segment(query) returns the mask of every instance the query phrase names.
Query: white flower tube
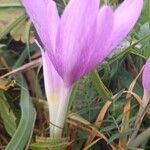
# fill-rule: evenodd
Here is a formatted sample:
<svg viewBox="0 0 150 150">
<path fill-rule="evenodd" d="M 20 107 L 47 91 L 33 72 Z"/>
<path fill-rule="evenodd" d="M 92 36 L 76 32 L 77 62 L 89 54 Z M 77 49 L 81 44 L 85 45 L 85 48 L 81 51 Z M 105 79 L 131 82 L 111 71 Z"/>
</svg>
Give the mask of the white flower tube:
<svg viewBox="0 0 150 150">
<path fill-rule="evenodd" d="M 49 109 L 50 125 L 50 137 L 55 137 L 53 138 L 61 137 L 62 135 L 62 129 L 63 129 L 66 116 L 67 109 L 70 95 L 72 87 L 67 87 L 61 77 L 59 76 L 48 57 L 46 52 L 42 52 L 43 68 L 44 75 L 45 89 L 48 102 Z"/>
</svg>

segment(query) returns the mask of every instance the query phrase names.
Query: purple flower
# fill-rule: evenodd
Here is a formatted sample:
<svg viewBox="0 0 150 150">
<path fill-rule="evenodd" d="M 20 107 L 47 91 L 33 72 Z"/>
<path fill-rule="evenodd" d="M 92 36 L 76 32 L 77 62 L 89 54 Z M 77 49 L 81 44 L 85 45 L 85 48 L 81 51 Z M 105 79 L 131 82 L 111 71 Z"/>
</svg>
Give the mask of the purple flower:
<svg viewBox="0 0 150 150">
<path fill-rule="evenodd" d="M 140 14 L 143 4 L 143 0 L 125 0 L 114 12 L 110 6 L 102 6 L 99 10 L 99 0 L 70 0 L 69 4 L 66 7 L 61 17 L 59 17 L 55 2 L 52 0 L 39 0 L 37 3 L 37 0 L 23 0 L 24 5 L 30 17 L 33 22 L 42 41 L 45 47 L 44 48 L 56 70 L 63 79 L 66 84 L 70 86 L 77 80 L 82 76 L 94 68 L 98 64 L 102 62 L 110 53 L 126 36 L 134 26 Z"/>
<path fill-rule="evenodd" d="M 50 110 L 50 121 L 54 124 L 58 126 L 63 127 L 64 123 L 65 114 L 67 110 L 67 106 L 69 98 L 73 83 L 78 80 L 82 76 L 87 73 L 94 68 L 106 58 L 111 52 L 127 35 L 131 30 L 137 21 L 142 9 L 143 4 L 143 0 L 125 0 L 115 11 L 109 6 L 103 6 L 99 7 L 99 0 L 70 0 L 63 13 L 60 18 L 57 10 L 56 3 L 52 0 L 23 0 L 23 3 L 39 35 L 44 46 L 44 50 L 42 50 L 42 53 L 44 76 L 46 93 Z M 51 125 L 51 135 L 56 137 L 61 136 L 61 130 Z"/>
</svg>

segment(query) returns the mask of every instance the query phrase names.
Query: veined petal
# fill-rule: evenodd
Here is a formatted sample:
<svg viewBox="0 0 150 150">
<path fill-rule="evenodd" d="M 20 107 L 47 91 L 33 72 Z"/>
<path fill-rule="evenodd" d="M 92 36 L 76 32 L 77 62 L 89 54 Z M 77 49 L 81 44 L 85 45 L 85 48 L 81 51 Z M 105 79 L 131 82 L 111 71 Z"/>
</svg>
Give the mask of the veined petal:
<svg viewBox="0 0 150 150">
<path fill-rule="evenodd" d="M 61 77 L 60 77 L 55 69 L 52 64 L 47 53 L 47 52 L 42 51 L 43 69 L 44 75 L 45 89 L 48 102 L 49 109 L 50 123 L 51 123 L 50 128 L 50 136 L 53 137 L 60 137 L 62 132 L 62 128 L 63 128 L 66 115 L 69 98 L 71 91 L 72 87 L 67 87 Z"/>
<path fill-rule="evenodd" d="M 114 16 L 112 8 L 109 6 L 103 6 L 100 11 L 97 18 L 96 27 L 95 39 L 92 45 L 91 50 L 92 53 L 89 53 L 87 61 L 89 65 L 87 65 L 86 72 L 92 70 L 98 64 L 102 62 L 109 54 L 110 53 L 108 49 L 107 48 L 107 44 L 108 46 L 110 36 L 112 32 L 114 20 Z"/>
<path fill-rule="evenodd" d="M 48 2 L 48 0 L 41 0 L 37 2 L 37 0 L 23 0 L 23 5 L 24 5 L 26 10 L 32 21 L 41 39 L 43 43 L 44 44 L 45 44 L 47 40 L 46 38 L 47 38 L 45 34 L 46 34 L 47 30 L 46 26 L 45 26 L 47 23 L 46 10 Z"/>
<path fill-rule="evenodd" d="M 43 68 L 44 79 L 46 96 L 48 101 L 49 106 L 51 110 L 50 111 L 50 121 L 54 124 L 56 120 L 56 116 L 53 115 L 53 113 L 57 114 L 57 112 L 56 105 L 58 108 L 59 103 L 58 96 L 58 94 L 60 90 L 62 85 L 63 85 L 63 81 L 61 77 L 58 74 L 52 64 L 46 52 L 42 51 Z"/>
<path fill-rule="evenodd" d="M 56 42 L 56 38 L 57 34 L 60 21 L 59 15 L 58 12 L 56 5 L 56 3 L 52 0 L 50 0 L 47 7 L 47 24 L 48 30 L 46 34 L 49 34 L 49 41 L 51 43 L 47 46 L 52 45 L 52 49 L 54 53 L 55 50 Z M 50 50 L 49 47 L 46 49 Z"/>
<path fill-rule="evenodd" d="M 59 27 L 57 39 L 57 47 L 56 51 L 57 55 L 56 59 L 59 60 L 54 64 L 58 64 L 60 65 L 58 66 L 56 67 L 60 75 L 64 78 L 65 74 L 66 71 L 70 71 L 71 70 L 73 65 L 75 64 L 77 56 L 80 54 L 81 47 L 82 47 L 85 41 L 85 39 L 89 30 L 93 24 L 96 18 L 98 12 L 99 4 L 99 0 L 70 0 L 69 4 L 66 7 L 61 17 L 60 25 Z M 60 66 L 61 66 L 61 68 L 59 67 Z"/>
<path fill-rule="evenodd" d="M 23 0 L 23 5 L 25 6 L 26 10 L 32 21 L 40 37 L 43 44 L 47 49 L 51 49 L 51 51 L 54 47 L 56 39 L 56 33 L 58 26 L 59 18 L 55 2 L 52 0 L 41 0 L 37 2 L 37 0 Z"/>
<path fill-rule="evenodd" d="M 143 0 L 124 0 L 124 2 L 118 7 L 114 13 L 114 26 L 112 34 L 110 39 L 111 43 L 110 48 L 109 46 L 110 51 L 114 48 L 124 39 L 134 26 L 138 19 L 140 15 L 143 5 Z"/>
<path fill-rule="evenodd" d="M 45 84 L 46 94 L 51 94 L 57 93 L 60 89 L 61 87 L 64 83 L 61 77 L 60 77 L 55 69 L 52 64 L 47 53 L 47 52 L 42 51 L 43 68 L 43 69 Z M 49 97 L 48 95 L 46 96 Z"/>
<path fill-rule="evenodd" d="M 41 24 L 40 21 L 41 23 L 41 18 L 44 19 L 45 22 L 45 13 L 46 7 L 49 2 L 49 0 L 44 0 L 38 1 L 38 4 L 36 0 L 29 0 L 31 1 L 27 0 L 22 0 L 22 2 L 26 9 L 32 20 L 33 21 L 37 22 Z"/>
<path fill-rule="evenodd" d="M 72 66 L 72 70 L 69 73 L 68 78 L 69 84 L 71 84 L 77 80 L 82 76 L 91 70 L 107 56 L 107 52 L 106 48 L 107 42 L 111 33 L 113 25 L 113 12 L 112 8 L 108 6 L 105 6 L 100 9 L 100 10 L 95 21 L 95 22 L 90 30 L 86 39 L 86 43 L 83 44 L 85 44 L 80 51 L 81 51 L 77 57 L 76 58 L 75 65 Z"/>
</svg>

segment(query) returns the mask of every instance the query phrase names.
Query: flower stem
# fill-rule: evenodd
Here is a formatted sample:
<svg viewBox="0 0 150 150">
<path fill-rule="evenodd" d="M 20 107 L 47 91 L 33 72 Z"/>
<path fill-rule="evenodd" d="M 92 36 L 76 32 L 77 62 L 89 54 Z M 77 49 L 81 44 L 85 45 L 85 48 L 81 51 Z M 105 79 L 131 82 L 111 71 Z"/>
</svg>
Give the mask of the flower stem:
<svg viewBox="0 0 150 150">
<path fill-rule="evenodd" d="M 53 98 L 49 99 L 48 103 L 49 107 L 49 111 L 50 115 L 49 114 L 50 120 L 50 137 L 54 138 L 58 138 L 62 137 L 62 134 L 65 121 L 67 112 L 68 105 L 71 91 L 72 88 L 62 88 L 60 92 L 53 96 Z"/>
</svg>

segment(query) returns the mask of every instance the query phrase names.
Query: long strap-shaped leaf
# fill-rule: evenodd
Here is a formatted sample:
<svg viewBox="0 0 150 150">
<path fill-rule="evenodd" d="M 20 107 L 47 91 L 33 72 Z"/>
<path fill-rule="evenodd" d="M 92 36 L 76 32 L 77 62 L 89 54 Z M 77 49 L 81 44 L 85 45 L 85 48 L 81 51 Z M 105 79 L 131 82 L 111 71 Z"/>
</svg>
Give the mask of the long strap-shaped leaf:
<svg viewBox="0 0 150 150">
<path fill-rule="evenodd" d="M 33 131 L 33 127 L 35 122 L 36 114 L 36 113 L 31 101 L 28 90 L 27 85 L 23 77 L 21 75 L 18 80 L 18 81 L 21 85 L 21 97 L 20 101 L 21 111 L 21 117 L 20 122 L 16 131 L 14 135 L 9 143 L 6 148 L 6 150 L 23 150 L 25 146 L 28 142 Z"/>
</svg>

